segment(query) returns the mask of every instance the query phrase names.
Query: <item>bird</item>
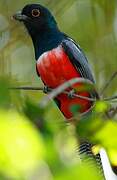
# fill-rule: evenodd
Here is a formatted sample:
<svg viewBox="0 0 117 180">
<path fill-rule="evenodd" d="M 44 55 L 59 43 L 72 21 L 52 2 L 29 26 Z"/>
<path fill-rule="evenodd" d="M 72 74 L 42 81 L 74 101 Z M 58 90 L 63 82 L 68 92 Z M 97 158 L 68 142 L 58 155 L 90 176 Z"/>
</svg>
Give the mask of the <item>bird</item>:
<svg viewBox="0 0 117 180">
<path fill-rule="evenodd" d="M 37 74 L 43 82 L 45 87 L 45 91 L 47 93 L 49 88 L 54 89 L 63 84 L 69 80 L 75 78 L 82 78 L 87 79 L 93 83 L 91 84 L 95 84 L 95 79 L 88 61 L 83 51 L 77 42 L 60 30 L 56 20 L 52 13 L 45 7 L 39 4 L 28 4 L 20 11 L 13 15 L 14 19 L 24 23 L 25 26 L 32 40 L 34 48 L 36 64 L 36 68 Z M 78 113 L 82 114 L 89 113 L 94 103 L 86 99 L 82 99 L 77 97 L 73 97 L 72 94 L 73 90 L 76 88 L 79 90 L 74 92 L 81 96 L 88 97 L 88 98 L 92 97 L 98 99 L 99 96 L 95 89 L 90 91 L 83 88 L 84 84 L 82 83 L 75 83 L 72 87 L 68 88 L 68 94 L 61 93 L 54 99 L 61 112 L 62 112 L 65 118 L 69 121 L 73 118 L 74 114 L 71 110 L 71 106 L 78 105 Z M 100 155 L 94 156 L 91 150 L 92 146 L 87 142 L 82 142 L 80 148 L 80 154 L 86 154 L 90 157 L 95 158 L 99 165 L 100 159 Z"/>
<path fill-rule="evenodd" d="M 36 63 L 36 67 L 37 75 L 42 79 L 45 88 L 44 88 L 47 93 L 49 88 L 54 89 L 63 84 L 69 80 L 75 78 L 82 78 L 90 80 L 95 85 L 95 80 L 90 66 L 86 57 L 83 51 L 77 43 L 71 38 L 60 30 L 58 26 L 57 22 L 51 12 L 45 7 L 39 4 L 28 4 L 19 12 L 13 15 L 13 19 L 23 22 L 32 40 L 34 47 Z M 86 99 L 82 99 L 77 97 L 73 98 L 74 89 L 80 89 L 75 93 L 81 96 L 97 98 L 98 96 L 97 91 L 93 90 L 89 92 L 88 90 L 83 90 L 84 84 L 82 83 L 72 85 L 72 87 L 68 89 L 68 95 L 63 93 L 60 94 L 54 99 L 61 112 L 62 112 L 66 119 L 71 120 L 74 115 L 71 109 L 76 105 L 78 108 L 78 113 L 83 114 L 89 111 L 92 107 L 94 103 Z"/>
</svg>

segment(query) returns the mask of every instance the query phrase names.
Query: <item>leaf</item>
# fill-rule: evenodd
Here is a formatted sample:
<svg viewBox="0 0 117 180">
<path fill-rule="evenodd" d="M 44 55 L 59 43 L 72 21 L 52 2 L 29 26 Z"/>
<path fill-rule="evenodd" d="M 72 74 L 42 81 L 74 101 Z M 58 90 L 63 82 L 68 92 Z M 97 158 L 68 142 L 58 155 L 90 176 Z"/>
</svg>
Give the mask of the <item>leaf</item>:
<svg viewBox="0 0 117 180">
<path fill-rule="evenodd" d="M 2 78 L 4 77 L 0 78 L 0 106 L 2 107 L 6 107 L 7 109 L 10 105 L 11 100 L 10 95 L 10 93 L 8 87 L 9 89 L 9 84 L 8 77 L 4 78 L 6 77 Z"/>
<path fill-rule="evenodd" d="M 16 111 L 12 111 L 0 110 L 0 173 L 6 176 L 8 176 L 14 179 L 15 178 L 19 178 L 20 176 L 24 177 L 30 173 L 34 173 L 32 172 L 42 163 L 40 163 L 44 157 L 44 151 L 45 153 L 43 142 L 40 134 L 32 124 L 26 117 L 22 115 L 17 113 Z"/>
<path fill-rule="evenodd" d="M 70 167 L 67 169 L 63 169 L 63 173 L 62 171 L 58 176 L 57 174 L 54 180 L 66 180 L 64 179 L 70 180 L 74 180 L 72 179 L 76 180 L 77 179 L 82 180 L 86 180 L 88 179 L 93 180 L 93 179 L 97 180 L 101 180 L 101 178 L 99 174 L 98 174 L 96 170 L 95 165 L 92 167 L 94 168 L 92 168 L 86 164 L 82 164 L 81 166 L 79 163 L 79 165 L 71 167 Z"/>
<path fill-rule="evenodd" d="M 47 107 L 44 109 L 40 107 L 40 106 L 36 104 L 28 98 L 25 101 L 24 109 L 23 110 L 26 115 L 36 126 L 42 134 L 43 136 L 48 138 L 53 136 L 53 135 L 50 128 L 49 127 L 47 121 L 45 119 L 45 113 L 48 113 L 45 111 L 48 111 L 48 107 Z"/>
<path fill-rule="evenodd" d="M 104 126 L 96 132 L 95 133 L 91 138 L 91 140 L 101 145 L 101 146 L 105 148 L 110 158 L 112 164 L 117 165 L 117 122 L 116 122 L 112 120 L 108 120 Z"/>
<path fill-rule="evenodd" d="M 95 106 L 94 110 L 91 112 L 86 114 L 77 124 L 76 129 L 78 136 L 82 139 L 86 139 L 95 145 L 99 145 L 101 147 L 105 148 L 110 158 L 110 160 L 113 165 L 117 165 L 117 123 L 116 121 L 111 119 L 107 119 L 105 112 L 109 109 L 110 105 L 107 103 L 100 101 L 98 101 Z"/>
</svg>

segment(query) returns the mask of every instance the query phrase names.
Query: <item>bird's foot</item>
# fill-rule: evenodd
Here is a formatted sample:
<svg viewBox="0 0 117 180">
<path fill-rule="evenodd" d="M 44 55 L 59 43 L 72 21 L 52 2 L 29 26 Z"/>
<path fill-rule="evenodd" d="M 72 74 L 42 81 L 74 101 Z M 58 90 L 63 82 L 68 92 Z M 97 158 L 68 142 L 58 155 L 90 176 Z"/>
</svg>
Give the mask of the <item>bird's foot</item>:
<svg viewBox="0 0 117 180">
<path fill-rule="evenodd" d="M 69 90 L 68 97 L 70 99 L 74 98 L 75 90 L 73 88 L 70 92 Z"/>
<path fill-rule="evenodd" d="M 45 85 L 43 89 L 43 93 L 48 94 L 50 92 L 50 88 L 49 87 Z"/>
</svg>

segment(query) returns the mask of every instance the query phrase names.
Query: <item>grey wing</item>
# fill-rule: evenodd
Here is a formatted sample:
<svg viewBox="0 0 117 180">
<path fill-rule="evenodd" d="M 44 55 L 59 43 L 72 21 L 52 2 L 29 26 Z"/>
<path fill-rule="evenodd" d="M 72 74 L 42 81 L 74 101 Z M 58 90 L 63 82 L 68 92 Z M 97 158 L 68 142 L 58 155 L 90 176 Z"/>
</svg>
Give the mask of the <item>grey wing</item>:
<svg viewBox="0 0 117 180">
<path fill-rule="evenodd" d="M 74 66 L 81 75 L 81 77 L 88 79 L 94 83 L 95 83 L 95 79 L 94 78 L 90 67 L 87 59 L 80 47 L 77 45 L 75 43 L 72 39 L 68 38 L 64 39 L 62 42 L 62 46 L 66 54 L 68 55 L 69 59 Z"/>
</svg>

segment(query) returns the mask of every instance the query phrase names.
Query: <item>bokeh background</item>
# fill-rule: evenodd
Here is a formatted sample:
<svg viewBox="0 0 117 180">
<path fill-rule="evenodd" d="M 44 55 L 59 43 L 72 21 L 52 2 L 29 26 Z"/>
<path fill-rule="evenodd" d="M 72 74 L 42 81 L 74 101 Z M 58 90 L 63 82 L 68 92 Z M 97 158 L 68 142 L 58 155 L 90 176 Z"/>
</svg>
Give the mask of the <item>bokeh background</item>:
<svg viewBox="0 0 117 180">
<path fill-rule="evenodd" d="M 55 0 L 22 0 L 18 1 L 12 0 L 0 0 L 0 80 L 0 107 L 5 109 L 6 112 L 1 112 L 1 119 L 8 119 L 8 116 L 4 118 L 4 114 L 11 109 L 18 111 L 21 115 L 20 119 L 24 113 L 29 119 L 25 121 L 33 121 L 32 128 L 34 124 L 36 124 L 35 131 L 37 131 L 37 127 L 41 127 L 41 130 L 44 131 L 44 137 L 46 137 L 48 142 L 46 147 L 49 154 L 46 158 L 51 168 L 43 161 L 41 168 L 42 176 L 44 180 L 53 178 L 52 175 L 52 171 L 56 175 L 60 168 L 70 164 L 76 165 L 77 157 L 73 150 L 76 149 L 76 140 L 74 137 L 74 127 L 69 127 L 69 125 L 65 125 L 63 116 L 59 111 L 54 103 L 52 102 L 47 106 L 46 110 L 38 109 L 38 105 L 44 95 L 42 92 L 36 91 L 8 91 L 7 86 L 40 86 L 43 84 L 36 74 L 35 65 L 34 51 L 31 40 L 23 24 L 16 22 L 12 19 L 12 15 L 23 8 L 28 3 L 39 3 L 45 6 L 51 10 L 57 21 L 60 29 L 78 42 L 84 51 L 90 63 L 95 76 L 97 89 L 100 92 L 109 78 L 117 69 L 117 1 L 115 0 L 62 0 L 61 1 Z M 28 177 L 27 173 L 24 173 L 24 167 L 21 167 L 19 174 L 19 169 L 14 173 L 9 174 L 9 169 L 12 157 L 9 154 L 10 160 L 3 160 L 0 166 L 4 167 L 4 171 L 1 169 L 2 179 L 7 179 L 8 177 L 13 175 L 12 179 L 38 179 L 38 172 L 34 173 L 34 177 L 32 174 Z M 115 78 L 105 93 L 106 97 L 116 94 L 117 90 L 116 88 L 117 82 Z M 64 179 L 70 177 L 67 173 L 57 179 Z M 6 156 L 0 147 L 1 155 L 2 153 L 1 159 Z M 89 174 L 89 179 L 96 177 L 90 174 Z M 4 141 L 1 134 L 1 144 Z M 81 166 L 79 171 L 84 172 Z M 74 169 L 76 177 L 78 178 L 78 175 Z M 32 149 L 29 155 L 34 151 L 36 151 Z M 6 126 L 4 128 L 6 133 L 7 134 Z M 22 153 L 15 156 L 22 156 Z M 14 117 L 14 112 L 10 115 Z M 52 164 L 52 163 L 56 162 L 56 166 Z M 54 139 L 51 143 L 50 139 Z M 20 164 L 17 160 L 16 164 Z M 22 127 L 21 129 L 21 135 L 22 133 Z M 86 178 L 84 174 L 84 179 Z M 46 174 L 46 177 L 43 175 Z M 37 135 L 35 135 L 37 139 Z M 82 174 L 81 176 L 83 180 Z"/>
<path fill-rule="evenodd" d="M 1 0 L 0 3 L 0 59 L 0 73 L 7 75 L 10 77 L 15 77 L 20 83 L 39 84 L 39 80 L 35 72 L 35 67 L 34 52 L 31 41 L 24 28 L 21 24 L 12 20 L 11 19 L 12 14 L 19 10 L 21 10 L 24 5 L 28 3 L 39 3 L 45 6 L 50 9 L 56 18 L 59 25 L 60 29 L 66 33 L 78 42 L 86 54 L 91 64 L 96 78 L 97 86 L 100 88 L 102 88 L 104 84 L 116 69 L 117 47 L 116 45 L 117 41 L 117 4 L 116 0 L 111 1 L 107 0 L 68 0 L 62 0 L 59 2 L 55 0 L 32 1 L 25 0 L 27 1 L 22 0 L 18 2 L 10 0 L 6 1 Z M 109 93 L 114 93 L 116 85 L 114 82 L 109 90 Z"/>
</svg>

